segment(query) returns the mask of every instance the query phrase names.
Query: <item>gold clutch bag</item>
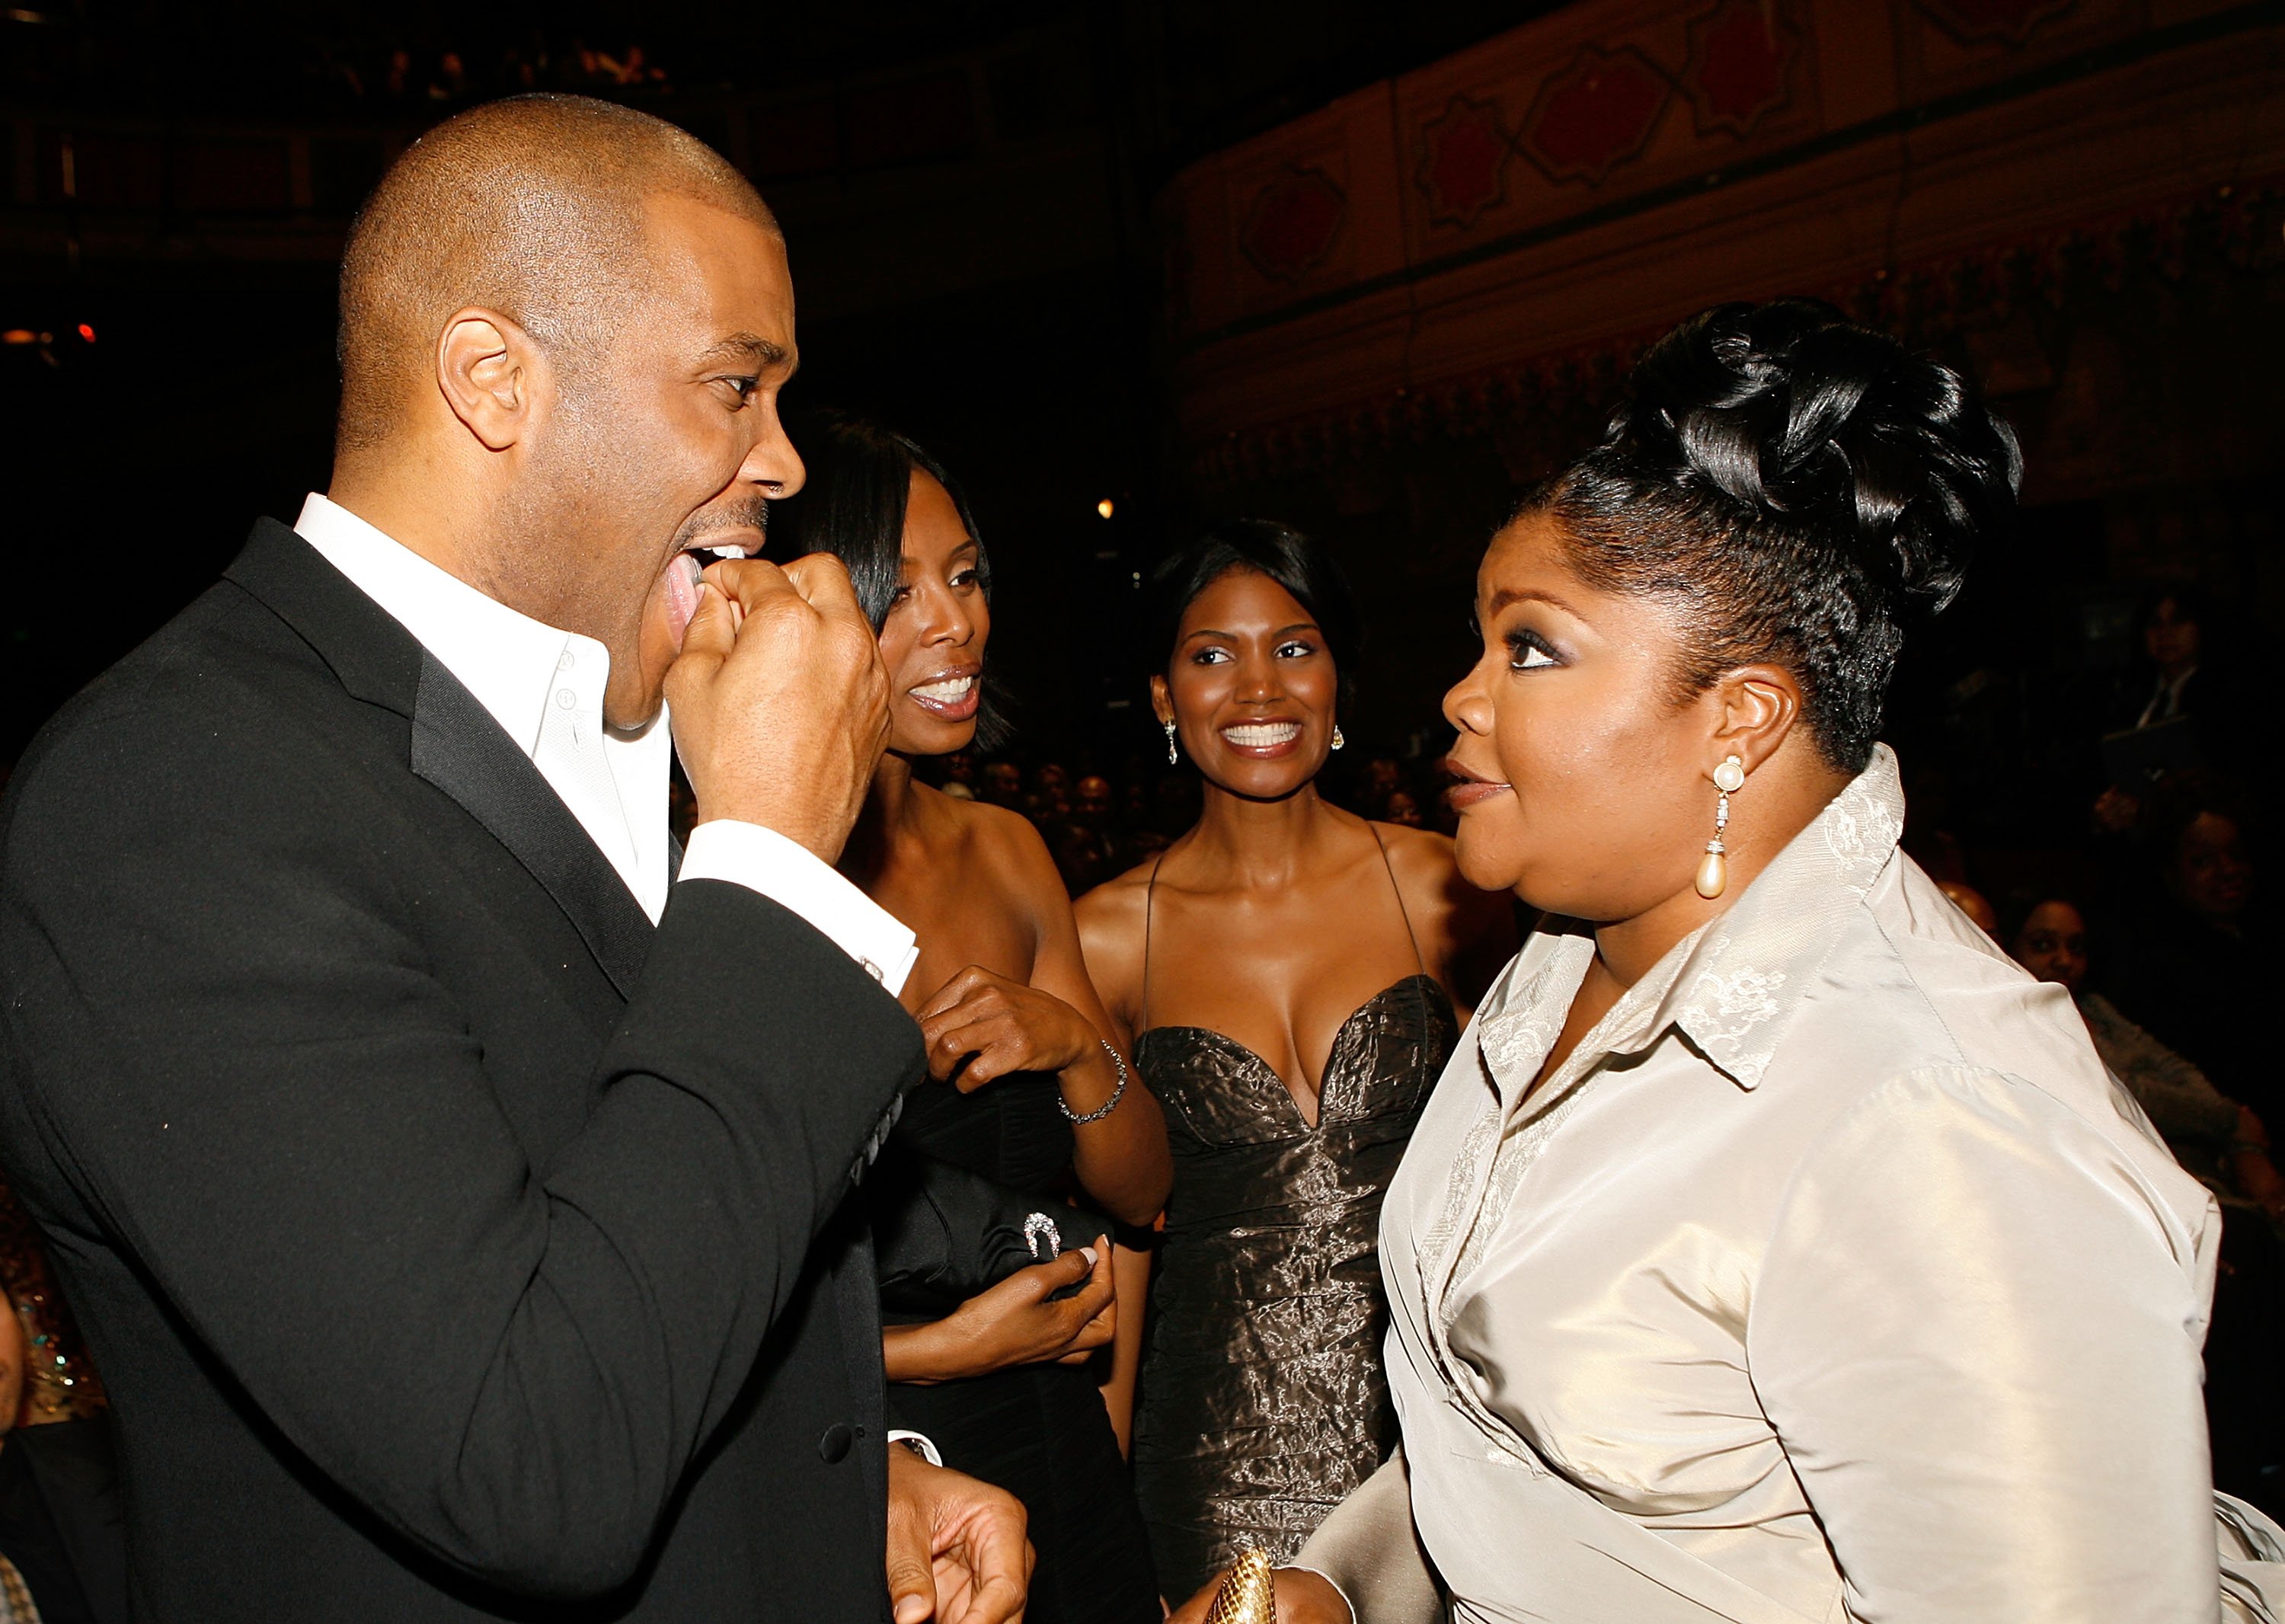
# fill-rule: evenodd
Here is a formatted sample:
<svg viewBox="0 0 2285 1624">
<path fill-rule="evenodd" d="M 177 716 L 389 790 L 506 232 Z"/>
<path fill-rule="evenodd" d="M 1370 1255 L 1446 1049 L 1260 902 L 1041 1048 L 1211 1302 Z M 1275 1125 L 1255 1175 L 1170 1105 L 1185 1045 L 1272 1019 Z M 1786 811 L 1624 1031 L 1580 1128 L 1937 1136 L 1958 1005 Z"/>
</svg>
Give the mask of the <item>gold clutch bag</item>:
<svg viewBox="0 0 2285 1624">
<path fill-rule="evenodd" d="M 1206 1624 L 1276 1624 L 1277 1615 L 1274 1592 L 1270 1558 L 1266 1552 L 1257 1549 L 1245 1549 L 1216 1594 L 1206 1618 Z"/>
</svg>

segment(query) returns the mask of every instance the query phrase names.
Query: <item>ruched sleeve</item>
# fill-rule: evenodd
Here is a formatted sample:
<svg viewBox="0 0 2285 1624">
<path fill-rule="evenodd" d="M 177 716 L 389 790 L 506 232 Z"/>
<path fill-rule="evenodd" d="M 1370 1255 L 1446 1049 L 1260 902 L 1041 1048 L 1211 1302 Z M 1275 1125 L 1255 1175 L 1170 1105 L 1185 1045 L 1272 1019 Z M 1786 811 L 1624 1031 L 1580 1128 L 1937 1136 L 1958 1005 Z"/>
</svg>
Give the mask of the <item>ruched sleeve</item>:
<svg viewBox="0 0 2285 1624">
<path fill-rule="evenodd" d="M 2210 1624 L 2218 1596 L 2212 1511 L 2203 1448 L 2200 1353 L 2210 1259 L 2125 1147 L 2032 1083 L 1967 1067 L 1915 1071 L 1868 1093 L 1805 1149 L 1781 1199 L 1749 1311 L 1747 1349 L 1752 1380 L 1838 1560 L 1849 1618 L 1868 1624 Z"/>
</svg>

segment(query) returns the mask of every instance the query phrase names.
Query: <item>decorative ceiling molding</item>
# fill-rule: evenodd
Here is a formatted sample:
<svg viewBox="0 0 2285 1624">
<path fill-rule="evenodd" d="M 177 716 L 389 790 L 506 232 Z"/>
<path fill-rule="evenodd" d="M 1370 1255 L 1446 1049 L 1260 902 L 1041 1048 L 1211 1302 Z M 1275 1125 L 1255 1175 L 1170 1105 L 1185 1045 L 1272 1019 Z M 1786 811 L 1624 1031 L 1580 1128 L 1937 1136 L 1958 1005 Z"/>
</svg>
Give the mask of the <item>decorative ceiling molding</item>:
<svg viewBox="0 0 2285 1624">
<path fill-rule="evenodd" d="M 2050 18 L 2063 15 L 2077 9 L 2079 0 L 1913 0 L 1913 4 L 1962 43 L 1975 43 L 1995 40 L 2015 45 L 2026 42 L 2037 26 Z"/>
<path fill-rule="evenodd" d="M 1608 51 L 1590 43 L 1542 85 L 1523 125 L 1519 149 L 1558 184 L 1577 180 L 1598 187 L 1614 167 L 1643 152 L 1674 92 L 1670 80 L 1631 45 Z"/>
<path fill-rule="evenodd" d="M 1349 207 L 1346 192 L 1322 168 L 1289 166 L 1284 173 L 1263 185 L 1252 198 L 1238 236 L 1239 249 L 1248 263 L 1266 279 L 1294 286 L 1327 257 L 1339 237 Z"/>
<path fill-rule="evenodd" d="M 1514 138 L 1502 122 L 1496 104 L 1455 93 L 1437 116 L 1420 125 L 1420 156 L 1414 178 L 1428 206 L 1431 224 L 1472 228 L 1486 209 L 1506 200 L 1506 171 L 1514 150 Z"/>
<path fill-rule="evenodd" d="M 2149 276 L 2171 283 L 2225 269 L 2273 275 L 2285 267 L 2285 173 L 2250 185 L 2216 187 L 2069 229 L 2001 242 L 1888 272 L 1876 268 L 1820 291 L 1852 317 L 1927 348 L 1972 329 L 2004 324 L 2033 302 L 2061 309 L 2078 299 L 2118 292 L 2132 278 Z M 1326 410 L 1236 430 L 1192 444 L 1188 470 L 1200 490 L 1220 490 L 1299 473 L 1322 473 L 1339 463 L 1439 434 L 1459 437 L 1494 432 L 1520 412 L 1552 413 L 1606 409 L 1642 350 L 1670 324 L 1659 323 L 1566 349 L 1378 392 Z"/>
<path fill-rule="evenodd" d="M 1745 138 L 1766 114 L 1787 104 L 1789 72 L 1798 48 L 1798 35 L 1783 20 L 1775 0 L 1724 0 L 1690 24 L 1689 54 L 1683 75 L 1684 87 L 1691 98 L 1700 136 L 1721 129 Z"/>
</svg>

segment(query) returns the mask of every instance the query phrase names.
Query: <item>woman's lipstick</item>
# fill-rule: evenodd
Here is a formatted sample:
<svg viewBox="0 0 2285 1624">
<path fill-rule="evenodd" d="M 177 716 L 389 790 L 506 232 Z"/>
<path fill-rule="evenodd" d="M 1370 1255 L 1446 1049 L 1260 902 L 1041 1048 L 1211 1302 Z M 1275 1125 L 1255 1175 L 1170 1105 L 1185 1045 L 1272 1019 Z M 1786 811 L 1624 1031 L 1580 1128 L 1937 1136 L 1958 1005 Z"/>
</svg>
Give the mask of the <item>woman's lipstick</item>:
<svg viewBox="0 0 2285 1624">
<path fill-rule="evenodd" d="M 939 674 L 906 690 L 909 698 L 933 716 L 947 722 L 963 722 L 975 717 L 980 707 L 980 685 L 978 670 L 973 667 Z"/>
<path fill-rule="evenodd" d="M 1300 722 L 1288 718 L 1273 718 L 1229 723 L 1217 730 L 1226 748 L 1237 756 L 1263 760 L 1282 758 L 1296 751 L 1303 730 Z"/>
<path fill-rule="evenodd" d="M 1442 765 L 1444 771 L 1456 781 L 1445 790 L 1447 802 L 1456 813 L 1461 813 L 1501 794 L 1512 792 L 1512 785 L 1504 781 L 1488 779 L 1470 770 L 1453 758 L 1448 757 Z"/>
</svg>

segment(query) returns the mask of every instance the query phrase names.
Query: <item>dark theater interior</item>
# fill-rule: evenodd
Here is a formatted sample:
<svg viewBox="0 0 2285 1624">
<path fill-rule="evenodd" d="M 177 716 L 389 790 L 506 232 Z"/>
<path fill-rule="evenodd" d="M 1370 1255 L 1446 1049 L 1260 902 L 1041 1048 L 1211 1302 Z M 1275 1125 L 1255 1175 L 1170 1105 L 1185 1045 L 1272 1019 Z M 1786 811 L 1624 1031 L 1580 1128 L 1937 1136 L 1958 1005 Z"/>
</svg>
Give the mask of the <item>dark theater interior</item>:
<svg viewBox="0 0 2285 1624">
<path fill-rule="evenodd" d="M 1143 1059 L 1143 1000 L 1125 1008 L 1098 961 L 1097 931 L 1139 874 L 1144 993 L 1160 867 L 1217 818 L 1221 789 L 1166 707 L 1166 584 L 1195 538 L 1265 520 L 1297 531 L 1355 600 L 1331 747 L 1305 794 L 1382 829 L 1370 897 L 1396 885 L 1413 969 L 1448 984 L 1394 841 L 1464 830 L 1469 779 L 1447 696 L 1480 658 L 1479 561 L 1634 409 L 1636 366 L 1684 318 L 1729 302 L 1810 298 L 1961 379 L 2021 447 L 2012 517 L 1981 536 L 1957 599 L 1906 639 L 1880 714 L 1903 793 L 1901 851 L 2008 958 L 2069 991 L 2119 1095 L 2218 1204 L 2203 1392 L 2213 1487 L 2285 1516 L 2285 1186 L 2268 1149 L 2285 1124 L 2285 1047 L 2265 1021 L 2284 984 L 2276 838 L 2280 701 L 2261 697 L 2285 620 L 2285 12 L 2281 0 L 32 0 L 0 7 L 0 785 L 62 706 L 207 592 L 263 515 L 285 525 L 334 477 L 342 251 L 361 204 L 423 136 L 475 106 L 534 92 L 602 99 L 695 135 L 751 182 L 781 224 L 798 305 L 799 367 L 781 399 L 797 450 L 822 412 L 854 414 L 926 448 L 988 553 L 993 639 L 983 731 L 950 754 L 914 753 L 914 781 L 1025 820 L 1077 914 L 1111 1060 L 1166 1099 L 1175 1189 L 1158 1242 L 1119 1212 L 1119 1266 L 1181 1237 L 1189 1117 Z M 19 1432 L 109 1424 L 104 1377 L 36 1236 L 71 1229 L 49 1200 L 20 1213 L 0 1184 L 0 1248 L 28 1350 Z M 90 1562 L 56 1510 L 20 1540 L 22 1447 L 0 1447 L 0 1620 L 175 1618 L 139 1545 L 132 1582 L 61 1567 Z M 1177 1617 L 1207 1567 L 1172 1579 L 1148 1466 L 1154 1340 L 1143 1347 L 1136 1468 L 1164 1597 Z M 1518 885 L 1486 940 L 1504 953 L 1564 914 Z M 709 815 L 678 768 L 674 833 Z M 1084 1157 L 1057 1173 L 1059 1198 L 1094 1190 Z M 86 828 L 85 862 L 106 863 L 106 830 Z"/>
</svg>

